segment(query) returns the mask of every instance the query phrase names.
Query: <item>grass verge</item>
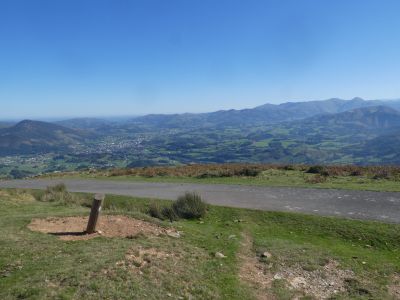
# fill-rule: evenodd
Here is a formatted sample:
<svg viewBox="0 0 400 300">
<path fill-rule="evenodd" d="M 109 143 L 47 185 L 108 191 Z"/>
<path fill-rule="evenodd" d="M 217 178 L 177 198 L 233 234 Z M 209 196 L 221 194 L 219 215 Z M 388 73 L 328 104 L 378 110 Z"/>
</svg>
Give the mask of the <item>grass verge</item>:
<svg viewBox="0 0 400 300">
<path fill-rule="evenodd" d="M 334 176 L 322 177 L 323 181 L 317 179 L 321 178 L 320 174 L 311 174 L 296 170 L 280 170 L 272 169 L 264 171 L 258 176 L 245 177 L 241 176 L 206 178 L 201 178 L 182 176 L 155 176 L 149 177 L 134 175 L 108 176 L 96 173 L 77 174 L 69 173 L 58 175 L 47 175 L 42 177 L 47 178 L 76 178 L 93 179 L 123 181 L 144 182 L 186 183 L 207 184 L 224 184 L 241 185 L 260 186 L 283 187 L 313 188 L 330 189 L 361 190 L 369 191 L 394 192 L 400 192 L 400 180 L 393 178 L 388 179 L 384 178 L 376 178 L 365 176 Z"/>
</svg>

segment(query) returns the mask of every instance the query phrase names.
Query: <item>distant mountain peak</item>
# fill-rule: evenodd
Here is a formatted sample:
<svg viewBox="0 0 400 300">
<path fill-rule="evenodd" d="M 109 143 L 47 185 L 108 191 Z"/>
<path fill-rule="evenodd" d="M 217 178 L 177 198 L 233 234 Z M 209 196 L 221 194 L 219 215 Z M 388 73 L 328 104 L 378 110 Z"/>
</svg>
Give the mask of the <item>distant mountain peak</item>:
<svg viewBox="0 0 400 300">
<path fill-rule="evenodd" d="M 24 120 L 23 120 L 14 125 L 14 128 L 23 129 L 30 129 L 34 127 L 45 126 L 51 124 L 49 123 L 39 121 L 29 120 L 30 119 L 26 119 Z"/>
<path fill-rule="evenodd" d="M 367 100 L 362 99 L 364 98 L 358 97 L 353 97 L 355 98 L 351 99 L 351 101 L 363 101 L 363 102 Z"/>
</svg>

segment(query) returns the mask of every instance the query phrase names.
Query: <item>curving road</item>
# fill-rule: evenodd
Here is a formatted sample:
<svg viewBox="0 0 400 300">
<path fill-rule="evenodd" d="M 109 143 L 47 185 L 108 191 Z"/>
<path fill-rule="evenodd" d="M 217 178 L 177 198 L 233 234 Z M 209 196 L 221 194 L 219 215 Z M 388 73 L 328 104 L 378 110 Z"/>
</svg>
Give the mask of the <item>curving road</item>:
<svg viewBox="0 0 400 300">
<path fill-rule="evenodd" d="M 186 191 L 196 191 L 209 203 L 217 205 L 265 210 L 282 211 L 289 211 L 350 218 L 375 220 L 387 222 L 400 223 L 400 193 L 392 192 L 380 192 L 358 191 L 326 189 L 314 189 L 279 187 L 268 187 L 233 185 L 227 185 L 160 183 L 136 182 L 104 180 L 80 179 L 64 179 L 60 180 L 48 179 L 36 179 L 32 180 L 22 180 L 0 181 L 0 188 L 24 188 L 43 189 L 50 185 L 62 182 L 66 184 L 69 191 L 82 192 L 112 194 L 165 199 L 174 199 Z"/>
</svg>

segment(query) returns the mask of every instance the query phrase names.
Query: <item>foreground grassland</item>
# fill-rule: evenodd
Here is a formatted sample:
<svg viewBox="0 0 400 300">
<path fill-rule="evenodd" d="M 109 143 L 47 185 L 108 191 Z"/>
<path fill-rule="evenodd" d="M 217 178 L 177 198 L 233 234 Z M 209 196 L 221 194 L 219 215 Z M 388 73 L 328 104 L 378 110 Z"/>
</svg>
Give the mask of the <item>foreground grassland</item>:
<svg viewBox="0 0 400 300">
<path fill-rule="evenodd" d="M 114 180 L 153 182 L 186 183 L 251 185 L 262 186 L 288 187 L 340 189 L 399 192 L 400 192 L 400 167 L 394 167 L 378 166 L 374 167 L 340 166 L 311 166 L 295 165 L 291 166 L 273 165 L 229 164 L 221 165 L 193 165 L 177 167 L 157 167 L 126 169 L 117 169 L 105 171 L 75 172 L 44 175 L 44 177 L 85 178 L 90 178 Z"/>
<path fill-rule="evenodd" d="M 294 299 L 318 299 L 315 293 L 322 290 L 319 286 L 325 281 L 333 281 L 331 291 L 337 285 L 339 290 L 329 295 L 330 299 L 396 299 L 389 294 L 398 292 L 399 286 L 394 283 L 400 271 L 400 225 L 347 220 L 287 213 L 267 212 L 210 206 L 205 218 L 201 220 L 179 220 L 171 223 L 152 218 L 147 214 L 150 203 L 156 203 L 161 206 L 168 205 L 167 201 L 144 199 L 107 195 L 103 214 L 123 214 L 182 231 L 181 237 L 139 235 L 127 238 L 119 237 L 112 238 L 100 237 L 88 240 L 64 241 L 53 235 L 30 231 L 27 226 L 33 218 L 87 215 L 91 195 L 75 195 L 58 199 L 52 199 L 41 196 L 42 192 L 2 190 L 0 194 L 0 299 Z M 128 253 L 138 253 L 142 250 L 154 253 L 169 254 L 170 259 L 159 259 L 158 255 L 147 257 L 147 264 L 143 267 L 125 261 Z M 300 279 L 308 280 L 308 286 L 316 285 L 314 291 L 304 290 Z M 217 252 L 222 253 L 226 258 L 215 257 Z M 268 258 L 260 255 L 268 251 Z M 329 272 L 325 272 L 329 266 L 334 266 Z"/>
</svg>

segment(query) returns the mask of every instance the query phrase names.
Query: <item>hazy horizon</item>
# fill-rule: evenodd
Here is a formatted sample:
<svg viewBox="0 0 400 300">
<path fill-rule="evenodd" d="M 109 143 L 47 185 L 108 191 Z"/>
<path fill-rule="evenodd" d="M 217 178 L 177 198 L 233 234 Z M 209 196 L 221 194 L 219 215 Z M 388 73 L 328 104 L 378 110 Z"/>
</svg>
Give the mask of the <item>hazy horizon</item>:
<svg viewBox="0 0 400 300">
<path fill-rule="evenodd" d="M 154 114 L 164 114 L 168 115 L 173 114 L 190 114 L 205 113 L 209 113 L 222 110 L 232 110 L 252 109 L 258 106 L 254 106 L 252 107 L 248 107 L 219 109 L 212 111 L 202 111 L 198 112 L 192 111 L 176 112 L 172 112 L 156 113 L 152 112 L 140 114 L 130 114 L 128 113 L 111 115 L 113 114 L 105 115 L 66 115 L 38 116 L 19 116 L 7 118 L 0 118 L 0 121 L 5 122 L 18 122 L 24 120 L 35 120 L 40 121 L 53 122 L 72 119 L 82 119 L 87 118 L 111 120 L 120 120 L 132 118 L 142 116 Z M 386 99 L 366 99 L 359 97 L 354 97 L 349 99 L 345 99 L 336 97 L 330 97 L 332 98 L 322 99 L 294 100 L 284 101 L 280 103 L 265 102 L 259 105 L 269 104 L 278 105 L 286 103 L 296 103 L 318 101 L 324 101 L 334 99 L 338 99 L 348 101 L 359 98 L 365 101 L 399 101 L 400 98 Z"/>
</svg>

